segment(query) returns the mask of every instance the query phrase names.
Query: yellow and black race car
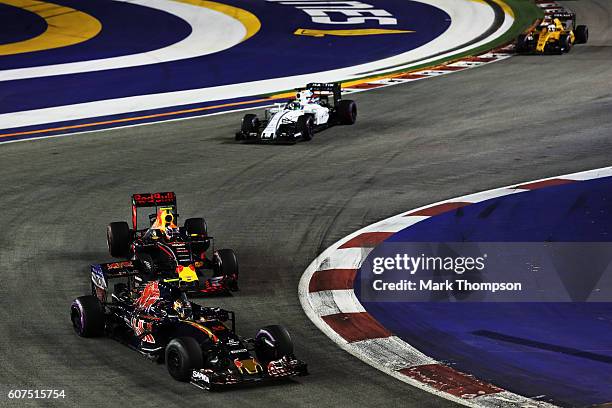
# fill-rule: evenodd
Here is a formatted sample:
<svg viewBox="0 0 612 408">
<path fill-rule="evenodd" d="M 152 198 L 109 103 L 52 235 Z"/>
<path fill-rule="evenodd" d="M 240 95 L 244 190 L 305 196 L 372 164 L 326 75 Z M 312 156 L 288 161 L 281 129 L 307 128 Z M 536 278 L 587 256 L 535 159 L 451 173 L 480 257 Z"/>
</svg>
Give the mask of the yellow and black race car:
<svg viewBox="0 0 612 408">
<path fill-rule="evenodd" d="M 527 54 L 531 53 L 540 54 L 561 54 L 569 52 L 574 44 L 582 44 L 588 42 L 588 29 L 586 25 L 575 25 L 575 13 L 571 12 L 563 12 L 554 14 L 542 22 L 538 27 L 519 36 L 516 43 L 516 49 L 517 53 Z"/>
</svg>

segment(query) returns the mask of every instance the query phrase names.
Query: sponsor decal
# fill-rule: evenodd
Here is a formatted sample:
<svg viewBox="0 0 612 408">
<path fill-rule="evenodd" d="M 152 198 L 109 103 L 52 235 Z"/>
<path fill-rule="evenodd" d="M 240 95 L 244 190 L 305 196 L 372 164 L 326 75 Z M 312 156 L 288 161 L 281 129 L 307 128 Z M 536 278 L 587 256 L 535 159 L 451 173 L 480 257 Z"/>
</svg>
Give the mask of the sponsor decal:
<svg viewBox="0 0 612 408">
<path fill-rule="evenodd" d="M 197 380 L 201 380 L 205 382 L 210 383 L 210 381 L 209 377 L 205 374 L 199 371 L 195 370 L 193 370 L 192 375 L 192 379 Z"/>
<path fill-rule="evenodd" d="M 157 281 L 154 281 L 147 284 L 140 297 L 137 301 L 138 306 L 143 309 L 147 309 L 155 304 L 159 300 L 160 296 L 159 286 Z"/>
<path fill-rule="evenodd" d="M 107 289 L 107 285 L 104 276 L 101 265 L 92 265 L 91 268 L 92 277 L 91 279 L 95 286 L 99 288 L 104 290 Z"/>
<path fill-rule="evenodd" d="M 109 270 L 120 269 L 126 268 L 133 267 L 133 263 L 130 261 L 125 261 L 121 262 L 117 262 L 106 264 L 106 268 Z"/>
<path fill-rule="evenodd" d="M 162 192 L 158 193 L 138 194 L 133 194 L 133 199 L 136 205 L 159 204 L 167 204 L 174 203 L 176 199 L 174 192 Z"/>
</svg>

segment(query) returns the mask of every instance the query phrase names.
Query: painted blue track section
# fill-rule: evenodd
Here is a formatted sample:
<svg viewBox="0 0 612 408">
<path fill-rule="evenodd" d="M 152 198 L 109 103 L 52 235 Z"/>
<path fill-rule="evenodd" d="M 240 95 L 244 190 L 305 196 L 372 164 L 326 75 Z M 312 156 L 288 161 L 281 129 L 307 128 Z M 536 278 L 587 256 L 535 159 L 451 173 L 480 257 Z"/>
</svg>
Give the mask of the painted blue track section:
<svg viewBox="0 0 612 408">
<path fill-rule="evenodd" d="M 389 28 L 411 30 L 416 33 L 353 37 L 326 36 L 318 37 L 296 36 L 292 34 L 297 28 L 315 28 L 307 14 L 290 6 L 261 1 L 255 2 L 248 0 L 229 0 L 223 2 L 252 12 L 261 20 L 262 28 L 254 37 L 225 51 L 192 59 L 109 71 L 0 82 L 0 113 L 13 112 L 106 99 L 207 87 L 274 78 L 340 68 L 378 60 L 411 50 L 431 41 L 444 32 L 450 26 L 450 18 L 444 11 L 419 2 L 400 0 L 378 0 L 376 6 L 389 11 L 398 18 L 399 24 Z M 326 27 L 330 29 L 381 28 L 371 23 L 356 26 L 343 24 Z M 105 11 L 111 14 L 109 18 L 117 14 L 114 7 Z M 149 41 L 149 37 L 141 37 L 142 41 Z M 281 50 L 284 57 L 278 58 Z M 71 1 L 63 0 L 67 5 Z M 0 58 L 0 67 L 4 67 Z"/>
<path fill-rule="evenodd" d="M 427 355 L 516 393 L 532 397 L 544 395 L 543 399 L 565 406 L 588 406 L 612 401 L 612 303 L 602 303 L 412 303 L 367 302 L 362 300 L 365 309 L 388 329 Z M 548 241 L 571 242 L 612 242 L 609 231 L 612 224 L 612 178 L 602 178 L 521 193 L 490 200 L 427 219 L 392 236 L 387 242 L 446 242 L 457 241 L 480 242 L 531 242 Z M 357 283 L 355 290 L 359 298 L 360 287 Z"/>
<path fill-rule="evenodd" d="M 72 46 L 29 53 L 4 56 L 0 56 L 0 70 L 56 64 L 126 55 L 145 52 L 165 47 L 181 40 L 191 34 L 191 27 L 182 19 L 162 11 L 125 2 L 105 0 L 53 0 L 54 4 L 70 7 L 88 14 L 98 19 L 103 25 L 102 30 L 98 35 L 90 40 Z M 0 82 L 0 95 L 13 95 L 25 92 L 20 86 L 28 81 L 12 81 L 12 83 Z M 64 93 L 71 94 L 65 83 L 58 88 L 49 87 L 45 97 L 47 104 L 54 99 L 61 101 Z M 95 94 L 100 88 L 91 83 L 85 86 L 81 82 L 79 94 Z M 18 33 L 26 33 L 26 26 L 19 26 L 14 30 Z M 41 96 L 29 92 L 28 97 L 35 99 Z M 109 86 L 112 82 L 105 82 L 104 86 Z M 2 100 L 1 106 L 5 106 L 6 101 Z M 38 18 L 34 13 L 26 13 Z M 42 78 L 42 81 L 53 80 Z M 0 8 L 0 15 L 4 14 Z"/>
<path fill-rule="evenodd" d="M 0 44 L 8 44 L 23 41 L 37 36 L 43 33 L 47 27 L 45 20 L 37 15 L 15 7 L 4 4 L 0 4 L 0 36 Z"/>
</svg>

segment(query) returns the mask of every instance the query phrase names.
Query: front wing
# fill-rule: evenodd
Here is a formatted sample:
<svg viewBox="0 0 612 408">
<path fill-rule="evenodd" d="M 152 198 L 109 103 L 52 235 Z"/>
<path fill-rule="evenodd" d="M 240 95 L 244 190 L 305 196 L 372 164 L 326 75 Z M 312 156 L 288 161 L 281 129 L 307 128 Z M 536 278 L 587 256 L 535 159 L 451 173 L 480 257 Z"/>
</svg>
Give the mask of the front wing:
<svg viewBox="0 0 612 408">
<path fill-rule="evenodd" d="M 208 369 L 193 370 L 192 377 L 190 382 L 194 385 L 202 389 L 212 391 L 233 386 L 252 384 L 263 382 L 276 381 L 297 376 L 303 376 L 308 374 L 307 364 L 299 359 L 283 357 L 285 358 L 270 362 L 264 372 L 252 374 L 242 374 L 232 370 L 216 371 Z"/>
</svg>

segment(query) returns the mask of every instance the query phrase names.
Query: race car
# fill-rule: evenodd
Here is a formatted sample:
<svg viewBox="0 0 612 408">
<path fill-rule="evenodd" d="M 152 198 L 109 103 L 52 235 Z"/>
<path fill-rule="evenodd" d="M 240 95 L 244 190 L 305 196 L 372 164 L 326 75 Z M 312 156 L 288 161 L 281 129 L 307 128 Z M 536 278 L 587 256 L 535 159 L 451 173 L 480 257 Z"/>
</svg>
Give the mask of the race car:
<svg viewBox="0 0 612 408">
<path fill-rule="evenodd" d="M 310 83 L 303 89 L 296 90 L 296 97 L 288 102 L 276 105 L 265 110 L 263 119 L 258 118 L 256 114 L 248 114 L 243 117 L 240 130 L 234 135 L 237 141 L 255 142 L 294 143 L 299 140 L 310 141 L 316 132 L 335 125 L 351 125 L 355 123 L 357 116 L 357 110 L 356 103 L 351 100 L 342 100 L 341 95 L 341 83 Z"/>
<path fill-rule="evenodd" d="M 203 218 L 187 218 L 181 228 L 177 226 L 178 216 L 175 192 L 159 192 L 157 193 L 136 194 L 132 195 L 132 228 L 125 222 L 111 222 L 107 228 L 107 244 L 111 256 L 124 259 L 126 261 L 92 265 L 92 268 L 105 269 L 113 268 L 131 272 L 139 272 L 143 278 L 151 280 L 159 279 L 183 283 L 192 293 L 209 294 L 224 294 L 238 290 L 238 276 L 239 270 L 236 255 L 232 249 L 224 249 L 214 250 L 214 239 L 208 235 L 207 224 Z M 148 216 L 149 224 L 143 228 L 139 228 L 139 210 L 149 211 L 152 207 L 155 211 Z M 213 246 L 210 258 L 206 252 Z"/>
<path fill-rule="evenodd" d="M 550 15 L 535 29 L 520 35 L 516 42 L 516 52 L 524 54 L 528 53 L 543 54 L 561 54 L 569 52 L 574 44 L 582 44 L 588 42 L 588 29 L 586 25 L 580 25 L 576 26 L 576 17 L 574 12 L 562 11 Z"/>
<path fill-rule="evenodd" d="M 271 325 L 261 328 L 253 338 L 242 338 L 235 333 L 235 312 L 216 308 L 206 307 L 190 302 L 181 287 L 161 281 L 151 281 L 140 285 L 136 274 L 99 273 L 94 271 L 92 275 L 92 295 L 80 296 L 73 301 L 70 310 L 70 318 L 75 332 L 82 337 L 107 336 L 126 345 L 152 361 L 165 364 L 170 375 L 177 381 L 190 382 L 201 389 L 214 390 L 233 385 L 275 380 L 308 374 L 306 363 L 294 357 L 291 337 L 283 326 Z M 107 289 L 112 279 L 123 281 L 114 284 L 112 292 Z"/>
</svg>

